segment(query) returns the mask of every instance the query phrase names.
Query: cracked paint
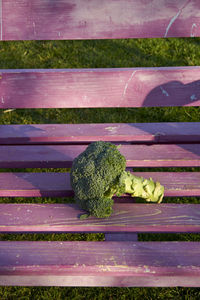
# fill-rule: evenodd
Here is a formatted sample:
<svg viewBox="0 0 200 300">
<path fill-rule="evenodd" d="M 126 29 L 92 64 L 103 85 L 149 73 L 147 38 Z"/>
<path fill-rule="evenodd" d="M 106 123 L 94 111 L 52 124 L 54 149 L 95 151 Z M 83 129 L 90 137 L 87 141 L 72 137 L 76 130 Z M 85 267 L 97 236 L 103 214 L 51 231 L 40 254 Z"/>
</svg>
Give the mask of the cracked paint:
<svg viewBox="0 0 200 300">
<path fill-rule="evenodd" d="M 194 22 L 191 29 L 191 37 L 194 37 L 195 35 L 194 31 L 196 31 L 193 29 L 197 28 L 197 26 Z"/>
<path fill-rule="evenodd" d="M 195 94 L 193 94 L 194 95 L 191 95 L 190 99 L 192 100 L 190 101 L 194 101 L 198 99 L 197 98 Z"/>
<path fill-rule="evenodd" d="M 171 27 L 176 20 L 180 15 L 185 7 L 189 4 L 190 0 L 188 1 L 184 4 L 184 5 L 177 13 L 170 21 L 166 29 L 166 31 L 164 37 L 167 37 L 169 31 Z"/>
<path fill-rule="evenodd" d="M 168 92 L 164 89 L 163 89 L 162 85 L 160 88 L 163 94 L 168 97 L 169 96 Z"/>
<path fill-rule="evenodd" d="M 123 99 L 125 97 L 127 90 L 128 87 L 130 82 L 131 82 L 131 81 L 133 77 L 137 71 L 133 71 L 130 77 L 126 83 L 126 84 L 124 88 L 123 95 Z"/>
</svg>

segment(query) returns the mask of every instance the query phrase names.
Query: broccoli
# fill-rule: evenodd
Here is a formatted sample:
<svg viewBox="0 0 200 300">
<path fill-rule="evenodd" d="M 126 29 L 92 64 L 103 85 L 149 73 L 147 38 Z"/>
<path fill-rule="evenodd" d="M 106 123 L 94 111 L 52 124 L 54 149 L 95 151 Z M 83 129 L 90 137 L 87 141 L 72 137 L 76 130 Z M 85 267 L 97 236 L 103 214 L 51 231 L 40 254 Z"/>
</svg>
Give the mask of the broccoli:
<svg viewBox="0 0 200 300">
<path fill-rule="evenodd" d="M 99 218 L 109 217 L 112 212 L 112 207 L 114 202 L 112 198 L 114 194 L 118 196 L 122 194 L 127 193 L 134 197 L 140 197 L 146 199 L 146 201 L 161 202 L 164 194 L 164 187 L 159 182 L 155 182 L 150 178 L 149 180 L 135 176 L 129 172 L 125 171 L 126 165 L 126 159 L 120 152 L 117 146 L 109 142 L 98 141 L 90 144 L 79 156 L 74 159 L 70 174 L 71 185 L 75 195 L 75 199 L 80 208 L 86 210 L 90 214 L 82 216 L 85 217 L 92 215 Z"/>
</svg>

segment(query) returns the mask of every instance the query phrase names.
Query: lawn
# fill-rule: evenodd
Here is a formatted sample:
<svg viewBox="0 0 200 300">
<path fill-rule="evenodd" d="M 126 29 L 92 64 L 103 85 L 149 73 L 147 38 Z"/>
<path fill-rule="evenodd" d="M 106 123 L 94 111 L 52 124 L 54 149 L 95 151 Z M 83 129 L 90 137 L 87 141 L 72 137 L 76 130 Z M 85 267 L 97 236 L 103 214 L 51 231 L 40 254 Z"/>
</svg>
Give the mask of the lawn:
<svg viewBox="0 0 200 300">
<path fill-rule="evenodd" d="M 191 66 L 200 65 L 200 58 L 199 54 L 200 38 L 172 38 L 168 39 L 133 39 L 127 40 L 61 41 L 0 42 L 0 69 L 41 68 L 105 68 L 138 67 L 183 66 Z M 130 108 L 86 109 L 43 109 L 25 110 L 21 109 L 12 111 L 0 110 L 0 124 L 20 124 L 43 123 L 68 123 L 141 122 L 168 122 L 172 121 L 189 122 L 199 121 L 200 107 L 179 107 L 177 108 L 142 108 L 138 109 Z M 101 299 L 186 299 L 200 299 L 200 288 L 194 288 L 85 288 L 53 287 L 0 287 L 0 299 L 86 299 L 90 300 Z M 103 234 L 87 234 L 52 234 L 16 235 L 0 234 L 0 240 L 90 240 L 103 239 Z M 200 236 L 196 234 L 140 234 L 138 239 L 147 241 L 152 240 L 177 240 L 200 241 Z M 72 199 L 34 198 L 30 199 L 20 198 L 0 198 L 2 203 L 15 202 L 46 203 L 70 201 Z M 183 202 L 198 203 L 199 198 L 175 198 L 172 202 Z M 163 201 L 172 201 L 170 198 Z M 194 170 L 194 168 L 188 168 L 187 170 Z"/>
</svg>

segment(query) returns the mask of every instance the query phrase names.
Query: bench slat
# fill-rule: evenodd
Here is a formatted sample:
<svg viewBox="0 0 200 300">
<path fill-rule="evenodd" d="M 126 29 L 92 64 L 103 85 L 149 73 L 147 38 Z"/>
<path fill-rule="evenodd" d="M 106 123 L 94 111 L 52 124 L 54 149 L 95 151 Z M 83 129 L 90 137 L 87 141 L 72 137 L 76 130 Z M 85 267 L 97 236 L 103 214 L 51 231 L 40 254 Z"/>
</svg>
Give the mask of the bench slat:
<svg viewBox="0 0 200 300">
<path fill-rule="evenodd" d="M 91 142 L 99 140 L 114 142 L 126 142 L 139 143 L 146 142 L 161 143 L 200 142 L 200 122 L 192 122 L 188 123 L 184 122 L 177 123 L 173 122 L 167 122 L 165 123 L 113 123 L 91 124 L 40 124 L 18 125 L 0 125 L 0 144 L 44 144 L 49 144 L 80 143 Z"/>
<path fill-rule="evenodd" d="M 70 178 L 69 173 L 54 173 L 56 172 L 48 173 L 5 173 L 1 172 L 0 175 L 0 197 L 65 197 L 73 195 L 70 183 Z M 141 176 L 145 178 L 151 178 L 155 181 L 159 181 L 163 185 L 165 186 L 165 196 L 173 197 L 176 196 L 200 196 L 200 172 L 133 172 L 137 176 Z"/>
<path fill-rule="evenodd" d="M 0 233 L 22 233 L 26 232 L 33 233 L 45 233 L 77 232 L 81 233 L 84 232 L 91 233 L 89 232 L 117 233 L 121 232 L 121 234 L 125 233 L 154 232 L 200 232 L 200 204 L 164 204 L 164 203 L 157 205 L 152 204 L 120 203 L 116 203 L 114 206 L 114 211 L 110 217 L 106 219 L 99 219 L 91 217 L 86 220 L 80 220 L 79 216 L 85 212 L 79 209 L 75 204 L 0 204 Z"/>
<path fill-rule="evenodd" d="M 164 68 L 156 68 L 98 69 L 47 70 L 0 70 L 0 108 L 77 108 L 100 107 L 137 107 L 182 106 L 200 106 L 200 67 L 166 67 Z"/>
<path fill-rule="evenodd" d="M 194 242 L 109 242 L 5 242 L 0 242 L 0 285 L 5 285 L 54 286 L 58 285 L 65 286 L 81 286 L 85 285 L 90 286 L 163 286 L 198 286 L 200 273 L 200 243 Z"/>
<path fill-rule="evenodd" d="M 61 0 L 51 1 L 47 1 L 37 0 L 33 1 L 25 0 L 2 0 L 2 7 L 1 34 L 1 40 L 40 40 L 77 39 L 136 38 L 159 37 L 171 37 L 200 36 L 200 30 L 198 25 L 200 21 L 199 11 L 200 5 L 198 0 L 186 1 L 173 1 L 173 4 L 166 0 L 159 0 L 159 6 L 157 1 L 119 0 L 102 0 L 101 3 L 97 0 L 90 1 L 88 0 L 71 0 L 65 1 Z"/>
<path fill-rule="evenodd" d="M 20 145 L 15 146 L 8 145 L 0 147 L 0 168 L 62 168 L 71 167 L 73 159 L 86 149 L 87 145 L 28 145 L 24 146 Z M 119 150 L 125 156 L 127 163 L 127 167 L 196 167 L 200 166 L 200 144 L 179 144 L 175 145 L 171 144 L 155 144 L 151 145 L 122 145 Z"/>
</svg>

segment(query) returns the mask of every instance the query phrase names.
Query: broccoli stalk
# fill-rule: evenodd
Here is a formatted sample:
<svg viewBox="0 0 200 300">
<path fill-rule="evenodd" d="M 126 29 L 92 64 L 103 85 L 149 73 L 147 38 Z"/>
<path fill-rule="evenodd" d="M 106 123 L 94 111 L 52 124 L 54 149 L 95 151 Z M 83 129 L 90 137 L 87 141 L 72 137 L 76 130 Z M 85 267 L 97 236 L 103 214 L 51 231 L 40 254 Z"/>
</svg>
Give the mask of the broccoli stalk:
<svg viewBox="0 0 200 300">
<path fill-rule="evenodd" d="M 112 211 L 112 207 L 114 202 L 112 198 L 115 195 L 120 195 L 126 193 L 130 194 L 133 197 L 140 197 L 146 199 L 146 201 L 150 201 L 160 203 L 162 200 L 164 193 L 164 187 L 157 182 L 154 182 L 151 178 L 148 180 L 125 171 L 126 165 L 125 157 L 121 154 L 116 145 L 106 142 L 99 141 L 90 144 L 73 162 L 70 175 L 72 188 L 74 191 L 76 203 L 84 210 L 88 211 L 88 215 L 83 215 L 82 218 L 88 217 L 90 215 L 100 218 L 110 217 Z"/>
<path fill-rule="evenodd" d="M 119 184 L 121 192 L 122 193 L 126 193 L 131 194 L 132 197 L 139 197 L 144 199 L 148 202 L 155 202 L 159 203 L 162 201 L 164 194 L 164 187 L 158 182 L 154 182 L 151 177 L 149 180 L 142 177 L 138 177 L 134 175 L 129 172 L 124 171 L 121 175 L 119 179 Z"/>
</svg>

